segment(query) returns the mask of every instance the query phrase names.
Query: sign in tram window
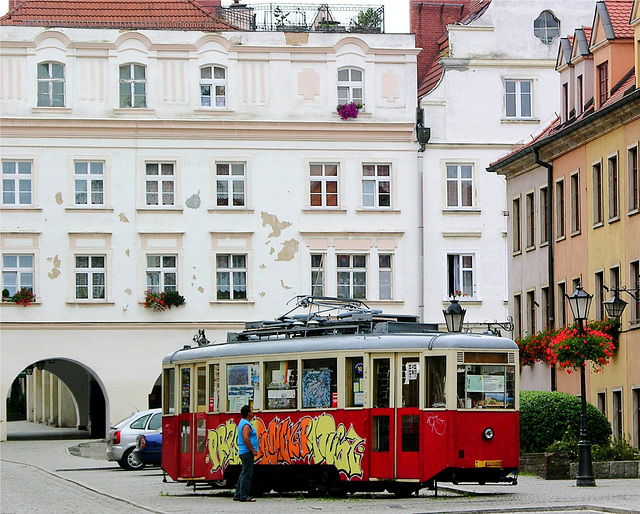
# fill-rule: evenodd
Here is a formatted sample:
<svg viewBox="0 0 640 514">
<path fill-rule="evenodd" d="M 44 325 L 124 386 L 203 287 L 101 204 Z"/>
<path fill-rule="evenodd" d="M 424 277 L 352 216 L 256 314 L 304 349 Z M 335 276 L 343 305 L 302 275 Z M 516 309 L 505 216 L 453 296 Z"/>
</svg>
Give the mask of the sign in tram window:
<svg viewBox="0 0 640 514">
<path fill-rule="evenodd" d="M 185 367 L 181 369 L 181 413 L 188 413 L 190 410 L 190 369 Z"/>
<path fill-rule="evenodd" d="M 209 366 L 209 412 L 218 412 L 220 409 L 220 383 L 219 364 L 214 364 Z"/>
<path fill-rule="evenodd" d="M 425 370 L 427 379 L 426 388 L 426 408 L 446 408 L 446 356 L 435 356 L 433 357 L 427 357 L 425 361 Z"/>
<path fill-rule="evenodd" d="M 490 365 L 459 365 L 457 372 L 458 407 L 467 409 L 476 408 L 514 408 L 515 394 L 515 370 L 513 366 Z"/>
<path fill-rule="evenodd" d="M 388 408 L 390 405 L 390 359 L 387 358 L 373 359 L 373 395 L 372 402 L 374 408 Z"/>
<path fill-rule="evenodd" d="M 402 357 L 402 407 L 419 407 L 419 380 L 420 366 L 418 357 Z"/>
<path fill-rule="evenodd" d="M 234 412 L 239 412 L 242 406 L 247 405 L 256 410 L 260 410 L 259 394 L 258 394 L 260 383 L 259 367 L 257 363 L 244 363 L 240 364 L 227 364 L 227 382 L 228 410 Z"/>
<path fill-rule="evenodd" d="M 169 369 L 164 369 L 164 380 L 163 387 L 164 391 L 163 400 L 163 414 L 175 414 L 175 368 Z"/>
<path fill-rule="evenodd" d="M 364 404 L 364 394 L 365 389 L 364 384 L 364 361 L 362 356 L 357 357 L 347 357 L 345 360 L 345 372 L 346 382 L 345 386 L 346 396 L 346 407 L 362 407 Z"/>
<path fill-rule="evenodd" d="M 288 361 L 264 362 L 265 390 L 265 407 L 269 410 L 274 410 L 297 409 L 297 361 L 292 360 Z"/>
<path fill-rule="evenodd" d="M 207 406 L 206 383 L 206 370 L 205 366 L 200 366 L 196 368 L 197 382 L 197 412 L 206 412 Z"/>
<path fill-rule="evenodd" d="M 338 404 L 337 391 L 337 359 L 331 358 L 329 359 L 322 359 L 304 360 L 302 366 L 302 408 L 337 408 Z"/>
</svg>

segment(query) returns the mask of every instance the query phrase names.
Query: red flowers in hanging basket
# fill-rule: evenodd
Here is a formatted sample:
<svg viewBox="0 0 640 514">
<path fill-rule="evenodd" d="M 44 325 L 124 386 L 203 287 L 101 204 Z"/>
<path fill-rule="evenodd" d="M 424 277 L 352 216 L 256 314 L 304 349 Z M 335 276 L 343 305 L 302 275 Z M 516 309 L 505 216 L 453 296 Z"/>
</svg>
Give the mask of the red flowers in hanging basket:
<svg viewBox="0 0 640 514">
<path fill-rule="evenodd" d="M 588 326 L 580 334 L 576 328 L 570 327 L 559 331 L 551 342 L 547 351 L 550 363 L 557 363 L 561 369 L 565 369 L 569 373 L 573 370 L 579 370 L 582 366 L 586 366 L 586 361 L 591 361 L 593 369 L 597 372 L 608 363 L 613 354 L 615 347 L 611 335 Z"/>
</svg>

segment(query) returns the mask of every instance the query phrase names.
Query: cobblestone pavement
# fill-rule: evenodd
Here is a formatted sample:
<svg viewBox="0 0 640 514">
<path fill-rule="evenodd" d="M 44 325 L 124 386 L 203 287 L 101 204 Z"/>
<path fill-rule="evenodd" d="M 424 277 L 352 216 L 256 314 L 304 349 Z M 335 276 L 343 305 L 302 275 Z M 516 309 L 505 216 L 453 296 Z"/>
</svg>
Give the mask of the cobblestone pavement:
<svg viewBox="0 0 640 514">
<path fill-rule="evenodd" d="M 418 498 L 398 499 L 386 494 L 356 495 L 345 500 L 307 498 L 295 495 L 262 497 L 254 504 L 240 504 L 232 501 L 230 492 L 199 488 L 196 492 L 184 485 L 172 482 L 163 483 L 161 469 L 153 468 L 132 472 L 122 471 L 116 463 L 71 455 L 69 446 L 77 446 L 77 442 L 58 440 L 13 440 L 0 444 L 1 512 L 5 514 L 22 513 L 90 513 L 137 512 L 177 513 L 202 511 L 215 512 L 300 512 L 330 510 L 334 512 L 385 512 L 398 510 L 417 513 L 500 512 L 583 512 L 640 513 L 640 479 L 614 480 L 598 480 L 596 488 L 577 488 L 574 481 L 548 481 L 528 476 L 520 477 L 518 486 L 448 486 L 435 497 L 433 491 L 423 490 Z"/>
</svg>

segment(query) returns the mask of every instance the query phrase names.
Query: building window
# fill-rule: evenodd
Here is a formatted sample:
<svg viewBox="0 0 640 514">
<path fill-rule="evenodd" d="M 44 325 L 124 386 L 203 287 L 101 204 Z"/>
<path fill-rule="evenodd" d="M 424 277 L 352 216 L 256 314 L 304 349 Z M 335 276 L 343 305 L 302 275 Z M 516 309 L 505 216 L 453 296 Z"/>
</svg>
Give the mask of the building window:
<svg viewBox="0 0 640 514">
<path fill-rule="evenodd" d="M 177 291 L 177 255 L 146 255 L 146 282 L 147 290 L 152 292 Z"/>
<path fill-rule="evenodd" d="M 392 261 L 392 254 L 378 254 L 379 268 L 379 300 L 391 300 L 393 297 L 393 284 Z"/>
<path fill-rule="evenodd" d="M 447 181 L 447 207 L 473 207 L 473 169 L 471 164 L 448 164 L 446 165 Z"/>
<path fill-rule="evenodd" d="M 48 62 L 43 63 L 39 63 L 37 67 L 37 78 L 38 86 L 37 105 L 40 107 L 65 107 L 65 68 L 63 64 Z"/>
<path fill-rule="evenodd" d="M 13 296 L 17 292 L 26 289 L 33 293 L 34 291 L 34 256 L 29 254 L 4 254 L 2 257 L 2 289 L 8 290 L 9 296 Z"/>
<path fill-rule="evenodd" d="M 561 181 L 556 182 L 556 224 L 556 239 L 562 239 L 565 235 L 565 209 L 564 186 L 564 180 L 559 180 Z"/>
<path fill-rule="evenodd" d="M 595 312 L 595 319 L 604 319 L 604 315 L 605 311 L 603 302 L 605 301 L 604 277 L 604 273 L 601 271 L 595 273 L 595 290 L 594 294 Z"/>
<path fill-rule="evenodd" d="M 104 185 L 105 181 L 104 174 L 104 163 L 100 161 L 74 161 L 74 179 L 75 205 L 104 205 Z"/>
<path fill-rule="evenodd" d="M 522 337 L 523 333 L 522 328 L 522 314 L 521 295 L 517 293 L 514 297 L 514 337 Z"/>
<path fill-rule="evenodd" d="M 353 68 L 346 68 L 338 70 L 338 81 L 337 85 L 338 99 L 338 104 L 344 104 L 354 102 L 357 104 L 363 105 L 363 73 L 361 70 Z"/>
<path fill-rule="evenodd" d="M 216 195 L 217 207 L 242 207 L 246 205 L 246 186 L 245 163 L 216 163 Z"/>
<path fill-rule="evenodd" d="M 391 207 L 391 177 L 390 173 L 391 167 L 389 164 L 363 164 L 362 190 L 363 194 L 363 206 L 376 208 L 383 207 Z"/>
<path fill-rule="evenodd" d="M 610 268 L 610 278 L 609 289 L 611 290 L 615 289 L 619 289 L 620 285 L 620 270 L 619 266 L 614 266 Z M 606 315 L 606 310 L 605 313 Z"/>
<path fill-rule="evenodd" d="M 598 392 L 597 395 L 597 407 L 600 412 L 606 417 L 607 416 L 606 407 L 606 392 Z"/>
<path fill-rule="evenodd" d="M 559 20 L 549 11 L 542 11 L 538 17 L 534 21 L 534 35 L 545 44 L 550 44 L 559 34 Z"/>
<path fill-rule="evenodd" d="M 602 195 L 603 191 L 602 178 L 602 167 L 600 162 L 598 162 L 593 164 L 592 170 L 593 180 L 593 224 L 596 225 L 603 223 L 603 200 Z"/>
<path fill-rule="evenodd" d="M 563 282 L 557 284 L 557 310 L 558 308 L 557 320 L 560 327 L 564 327 L 567 325 L 566 294 L 566 284 Z"/>
<path fill-rule="evenodd" d="M 580 201 L 579 175 L 577 172 L 570 177 L 570 198 L 571 220 L 571 230 L 572 234 L 579 233 L 581 228 L 580 221 L 580 212 L 581 214 Z"/>
<path fill-rule="evenodd" d="M 549 238 L 549 220 L 547 215 L 548 205 L 548 188 L 543 186 L 540 190 L 540 215 L 541 237 L 541 245 L 547 243 Z"/>
<path fill-rule="evenodd" d="M 200 69 L 200 84 L 201 106 L 206 107 L 227 108 L 227 103 L 226 93 L 227 89 L 227 83 L 226 68 L 219 66 L 205 66 Z"/>
<path fill-rule="evenodd" d="M 505 114 L 507 118 L 532 118 L 532 80 L 505 80 Z"/>
<path fill-rule="evenodd" d="M 527 248 L 531 248 L 535 247 L 535 207 L 534 194 L 535 193 L 531 192 L 526 194 L 525 200 L 526 208 L 527 237 L 526 244 Z"/>
<path fill-rule="evenodd" d="M 563 116 L 562 121 L 564 122 L 568 120 L 569 116 L 569 98 L 568 83 L 564 83 L 562 86 L 562 110 Z"/>
<path fill-rule="evenodd" d="M 535 291 L 527 291 L 527 324 L 528 334 L 534 334 L 536 331 L 536 310 Z"/>
<path fill-rule="evenodd" d="M 169 163 L 151 162 L 153 163 L 146 163 L 145 192 L 146 190 L 145 203 L 149 206 L 171 206 L 175 205 L 175 172 L 173 163 Z"/>
<path fill-rule="evenodd" d="M 640 287 L 640 261 L 635 261 L 630 263 L 630 277 L 629 288 L 638 290 Z M 631 299 L 630 312 L 630 323 L 635 324 L 640 323 L 640 290 L 634 299 Z"/>
<path fill-rule="evenodd" d="M 609 221 L 619 218 L 619 186 L 618 163 L 617 155 L 607 158 L 608 178 L 608 195 Z"/>
<path fill-rule="evenodd" d="M 31 161 L 14 161 L 2 160 L 3 201 L 2 202 L 4 206 L 13 205 L 32 205 L 32 194 L 33 184 L 32 165 Z"/>
<path fill-rule="evenodd" d="M 579 115 L 583 113 L 584 109 L 584 92 L 583 75 L 579 75 L 577 78 L 577 114 Z"/>
<path fill-rule="evenodd" d="M 627 169 L 628 171 L 629 211 L 632 212 L 639 210 L 640 206 L 639 175 L 639 165 L 638 144 L 632 148 L 628 149 Z"/>
<path fill-rule="evenodd" d="M 551 323 L 550 322 L 551 314 L 550 305 L 551 307 L 550 298 L 550 290 L 548 286 L 541 288 L 542 303 L 543 313 L 543 324 L 544 328 L 549 328 Z"/>
<path fill-rule="evenodd" d="M 598 101 L 599 99 L 598 107 L 602 107 L 609 97 L 608 74 L 608 62 L 605 62 L 598 66 L 597 67 L 598 89 Z"/>
<path fill-rule="evenodd" d="M 311 294 L 314 296 L 325 296 L 325 264 L 326 254 L 311 254 Z"/>
<path fill-rule="evenodd" d="M 247 258 L 246 254 L 218 254 L 216 257 L 216 280 L 217 300 L 247 300 Z"/>
<path fill-rule="evenodd" d="M 105 256 L 79 255 L 75 255 L 75 298 L 79 300 L 104 300 L 106 297 L 106 277 Z"/>
<path fill-rule="evenodd" d="M 120 75 L 120 108 L 143 108 L 147 106 L 146 97 L 146 68 L 144 65 L 132 64 L 126 64 L 119 67 Z"/>
<path fill-rule="evenodd" d="M 345 298 L 366 299 L 367 295 L 367 255 L 363 254 L 337 254 L 337 296 L 340 298 Z"/>
<path fill-rule="evenodd" d="M 474 297 L 474 283 L 475 279 L 474 272 L 474 256 L 469 254 L 449 254 L 447 257 L 447 290 L 449 297 L 457 296 L 458 297 Z"/>
<path fill-rule="evenodd" d="M 338 207 L 338 164 L 310 164 L 310 207 Z"/>
<path fill-rule="evenodd" d="M 513 252 L 518 254 L 521 250 L 521 223 L 520 202 L 520 198 L 514 198 L 512 204 L 512 213 L 513 219 L 512 223 L 513 235 Z"/>
<path fill-rule="evenodd" d="M 623 436 L 623 415 L 622 390 L 617 390 L 612 392 L 612 440 L 621 440 Z"/>
</svg>

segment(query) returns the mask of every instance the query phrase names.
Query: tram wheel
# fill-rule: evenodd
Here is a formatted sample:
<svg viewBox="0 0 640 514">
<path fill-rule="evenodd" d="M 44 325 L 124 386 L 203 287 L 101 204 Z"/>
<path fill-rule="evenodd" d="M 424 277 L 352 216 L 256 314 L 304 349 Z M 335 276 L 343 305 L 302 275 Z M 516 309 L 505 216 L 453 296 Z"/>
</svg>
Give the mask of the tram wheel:
<svg viewBox="0 0 640 514">
<path fill-rule="evenodd" d="M 396 498 L 407 498 L 411 496 L 416 490 L 414 485 L 397 484 L 389 491 L 392 492 Z"/>
</svg>

